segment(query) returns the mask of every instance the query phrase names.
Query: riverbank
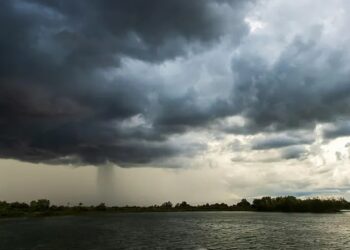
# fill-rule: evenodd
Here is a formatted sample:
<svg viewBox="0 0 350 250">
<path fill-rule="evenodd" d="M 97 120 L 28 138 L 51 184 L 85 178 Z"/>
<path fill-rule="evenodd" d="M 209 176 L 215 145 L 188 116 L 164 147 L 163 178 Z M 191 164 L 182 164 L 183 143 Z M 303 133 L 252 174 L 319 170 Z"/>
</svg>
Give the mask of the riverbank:
<svg viewBox="0 0 350 250">
<path fill-rule="evenodd" d="M 0 217 L 33 217 L 52 216 L 75 215 L 95 213 L 118 213 L 165 212 L 211 211 L 245 211 L 268 212 L 282 212 L 305 213 L 335 213 L 350 209 L 350 203 L 342 198 L 338 198 L 322 199 L 317 197 L 305 199 L 301 199 L 291 196 L 284 197 L 264 197 L 256 199 L 251 203 L 246 199 L 242 199 L 238 204 L 229 205 L 221 203 L 198 205 L 193 206 L 184 201 L 174 205 L 169 201 L 162 204 L 144 207 L 138 206 L 125 206 L 121 207 L 115 206 L 107 206 L 103 203 L 96 206 L 86 206 L 81 203 L 73 206 L 68 205 L 64 206 L 51 205 L 49 200 L 43 199 L 32 201 L 28 204 L 24 202 L 12 202 L 0 201 Z"/>
</svg>

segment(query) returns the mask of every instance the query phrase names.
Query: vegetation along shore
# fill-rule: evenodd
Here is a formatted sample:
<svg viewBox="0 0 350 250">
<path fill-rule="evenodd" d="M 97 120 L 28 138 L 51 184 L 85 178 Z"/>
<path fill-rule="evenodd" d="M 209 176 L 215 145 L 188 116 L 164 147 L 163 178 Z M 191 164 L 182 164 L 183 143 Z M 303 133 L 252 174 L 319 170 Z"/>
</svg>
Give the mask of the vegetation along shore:
<svg viewBox="0 0 350 250">
<path fill-rule="evenodd" d="M 330 198 L 326 199 L 317 197 L 315 198 L 300 199 L 293 196 L 286 196 L 273 198 L 269 197 L 265 197 L 254 199 L 252 203 L 248 202 L 245 198 L 236 204 L 228 205 L 224 203 L 206 204 L 193 206 L 184 201 L 174 205 L 169 201 L 162 204 L 142 207 L 140 206 L 125 206 L 121 207 L 115 206 L 107 206 L 103 203 L 96 206 L 86 206 L 81 203 L 73 206 L 70 205 L 64 206 L 51 205 L 49 200 L 45 199 L 40 199 L 29 203 L 19 202 L 12 202 L 0 201 L 0 217 L 36 216 L 76 215 L 96 212 L 101 213 L 112 212 L 170 212 L 193 211 L 245 211 L 268 212 L 291 212 L 332 213 L 339 212 L 342 210 L 350 209 L 350 203 L 343 198 Z"/>
</svg>

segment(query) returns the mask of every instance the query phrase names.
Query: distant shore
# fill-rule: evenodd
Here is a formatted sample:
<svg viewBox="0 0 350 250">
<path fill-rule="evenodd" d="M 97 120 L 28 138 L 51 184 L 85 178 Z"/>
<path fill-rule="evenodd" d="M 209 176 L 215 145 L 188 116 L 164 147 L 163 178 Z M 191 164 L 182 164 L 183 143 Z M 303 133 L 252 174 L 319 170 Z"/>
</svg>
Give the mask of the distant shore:
<svg viewBox="0 0 350 250">
<path fill-rule="evenodd" d="M 350 209 L 350 203 L 342 198 L 323 199 L 317 198 L 299 199 L 293 196 L 287 196 L 274 198 L 268 197 L 263 197 L 258 199 L 254 199 L 252 203 L 248 202 L 245 198 L 236 204 L 228 205 L 224 203 L 206 204 L 193 206 L 184 201 L 174 205 L 169 201 L 162 204 L 144 207 L 138 206 L 125 206 L 121 207 L 115 206 L 107 206 L 103 203 L 96 206 L 86 206 L 81 203 L 73 206 L 63 206 L 51 205 L 49 200 L 43 199 L 32 201 L 29 204 L 24 202 L 12 202 L 0 201 L 0 218 L 17 217 L 31 217 L 54 216 L 90 214 L 113 213 L 124 213 L 128 212 L 132 213 L 149 212 L 175 212 L 198 211 L 244 211 L 267 212 L 282 212 L 305 213 L 335 213 Z"/>
</svg>

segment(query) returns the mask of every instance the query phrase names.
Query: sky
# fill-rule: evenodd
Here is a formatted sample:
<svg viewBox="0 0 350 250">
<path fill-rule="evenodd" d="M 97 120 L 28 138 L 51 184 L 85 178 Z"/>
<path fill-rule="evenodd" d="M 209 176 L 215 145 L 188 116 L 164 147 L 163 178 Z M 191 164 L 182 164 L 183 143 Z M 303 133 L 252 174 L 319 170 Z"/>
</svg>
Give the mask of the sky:
<svg viewBox="0 0 350 250">
<path fill-rule="evenodd" d="M 57 203 L 93 203 L 104 201 L 110 204 L 148 205 L 169 200 L 176 202 L 184 200 L 194 204 L 213 202 L 233 203 L 244 197 L 251 199 L 265 195 L 326 196 L 334 195 L 350 198 L 350 35 L 348 31 L 350 3 L 346 0 L 295 0 L 291 1 L 271 0 L 131 0 L 127 1 L 97 0 L 76 1 L 62 0 L 2 0 L 0 4 L 0 150 L 0 200 L 19 200 L 26 201 L 39 198 L 48 198 Z"/>
</svg>

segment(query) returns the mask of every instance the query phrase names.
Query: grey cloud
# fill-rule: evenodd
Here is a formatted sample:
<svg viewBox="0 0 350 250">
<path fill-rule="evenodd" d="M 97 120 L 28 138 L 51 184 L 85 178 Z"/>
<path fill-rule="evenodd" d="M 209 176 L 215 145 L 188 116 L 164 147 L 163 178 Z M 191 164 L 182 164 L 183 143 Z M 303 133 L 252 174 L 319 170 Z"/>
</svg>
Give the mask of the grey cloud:
<svg viewBox="0 0 350 250">
<path fill-rule="evenodd" d="M 291 146 L 293 147 L 288 147 L 282 150 L 281 153 L 281 158 L 284 159 L 301 159 L 305 158 L 308 153 L 308 151 L 305 147 L 301 146 Z"/>
<path fill-rule="evenodd" d="M 87 120 L 74 124 L 70 123 L 55 127 L 45 131 L 31 131 L 30 138 L 20 141 L 8 138 L 1 140 L 0 146 L 1 152 L 0 157 L 7 158 L 13 158 L 14 151 L 16 154 L 16 159 L 31 162 L 42 162 L 52 164 L 64 163 L 83 164 L 90 164 L 99 165 L 108 162 L 116 163 L 122 166 L 130 166 L 134 164 L 143 164 L 179 155 L 188 156 L 192 156 L 205 149 L 205 145 L 182 143 L 177 145 L 155 135 L 149 135 L 143 136 L 137 131 L 133 134 L 128 134 L 123 130 L 118 131 L 108 124 L 97 124 L 90 121 L 86 124 Z M 132 129 L 127 129 L 129 133 L 133 133 Z"/>
<path fill-rule="evenodd" d="M 151 162 L 156 159 L 185 153 L 168 144 L 171 136 L 199 128 L 217 129 L 229 133 L 245 135 L 314 128 L 315 124 L 349 118 L 350 93 L 348 61 L 350 55 L 347 47 L 339 48 L 324 42 L 327 37 L 323 24 L 308 25 L 301 35 L 297 33 L 281 48 L 279 55 L 273 63 L 256 51 L 260 51 L 259 42 L 250 44 L 249 39 L 260 39 L 253 35 L 243 39 L 250 31 L 244 19 L 251 1 L 200 0 L 196 1 L 175 0 L 127 1 L 79 1 L 7 0 L 0 3 L 0 21 L 5 24 L 0 35 L 0 143 L 3 157 L 35 161 L 45 161 L 72 156 L 81 157 L 82 162 L 95 164 L 109 160 L 116 163 Z M 184 76 L 165 85 L 163 76 L 150 79 L 140 73 L 137 77 L 128 74 L 113 76 L 114 71 L 123 69 L 123 59 L 139 61 L 149 65 L 160 65 L 171 60 L 189 57 L 217 47 L 226 38 L 228 58 L 233 50 L 232 72 L 221 70 L 230 76 L 218 80 L 226 83 L 219 86 L 223 89 L 208 88 L 207 93 Z M 271 138 L 253 142 L 252 149 L 279 148 L 308 143 L 309 138 L 293 139 L 289 138 Z M 329 138 L 348 134 L 347 127 L 325 130 L 324 136 Z M 243 116 L 245 124 L 221 124 L 220 120 L 230 116 Z M 144 124 L 128 126 L 125 122 L 138 115 L 143 116 Z M 287 158 L 293 153 L 285 153 Z M 141 146 L 149 144 L 149 148 Z"/>
<path fill-rule="evenodd" d="M 162 90 L 162 82 L 144 82 L 141 75 L 138 80 L 130 76 L 108 78 L 105 73 L 121 68 L 121 59 L 132 58 L 151 64 L 157 64 L 203 50 L 209 49 L 226 34 L 227 22 L 234 21 L 236 42 L 249 31 L 244 21 L 246 1 L 235 1 L 230 4 L 224 1 L 206 0 L 193 1 L 177 0 L 164 1 L 158 0 L 145 1 L 137 0 L 126 1 L 96 0 L 81 1 L 5 0 L 0 2 L 0 21 L 3 25 L 0 34 L 0 139 L 1 157 L 34 162 L 69 162 L 85 164 L 99 164 L 109 161 L 126 166 L 135 163 L 149 163 L 162 158 L 184 155 L 189 152 L 194 154 L 203 147 L 185 145 L 181 148 L 168 142 L 168 137 L 174 133 L 183 133 L 187 128 L 203 126 L 210 121 L 225 114 L 227 108 L 224 101 L 219 100 L 202 108 L 197 100 L 198 94 L 185 95 L 174 99 L 164 94 Z M 122 126 L 123 122 L 137 115 L 143 115 L 146 125 Z M 222 9 L 230 9 L 230 19 L 221 13 Z"/>
<path fill-rule="evenodd" d="M 346 122 L 339 122 L 337 123 L 332 125 L 324 128 L 322 132 L 323 132 L 323 137 L 326 139 L 333 139 L 339 137 L 350 136 L 350 123 Z"/>
<path fill-rule="evenodd" d="M 248 119 L 252 125 L 251 131 L 270 129 L 274 131 L 290 129 L 307 128 L 313 128 L 317 122 L 328 122 L 336 119 L 349 117 L 350 92 L 348 80 L 350 75 L 346 69 L 348 65 L 346 57 L 348 52 L 322 45 L 318 41 L 322 35 L 322 29 L 319 29 L 319 34 L 309 39 L 304 39 L 297 37 L 287 46 L 283 50 L 277 60 L 271 65 L 263 58 L 252 54 L 248 51 L 242 51 L 240 55 L 233 59 L 233 69 L 236 74 L 236 81 L 233 93 L 234 107 L 236 111 Z"/>
<path fill-rule="evenodd" d="M 234 140 L 228 144 L 226 148 L 224 149 L 227 149 L 231 151 L 238 152 L 240 152 L 244 150 L 245 149 L 245 145 L 243 145 L 243 144 L 240 140 L 236 139 Z"/>
<path fill-rule="evenodd" d="M 225 32 L 223 29 L 225 20 L 214 5 L 224 4 L 224 1 L 208 0 L 189 1 L 183 0 L 174 0 L 166 1 L 157 0 L 145 1 L 141 0 L 121 1 L 104 0 L 100 1 L 90 0 L 82 2 L 68 1 L 55 1 L 29 0 L 23 2 L 32 3 L 32 8 L 45 9 L 55 14 L 45 18 L 53 19 L 54 15 L 58 20 L 52 24 L 55 32 L 51 38 L 56 46 L 68 53 L 66 62 L 75 65 L 85 66 L 92 64 L 99 67 L 111 63 L 115 64 L 115 57 L 124 55 L 150 61 L 161 61 L 168 58 L 176 57 L 186 52 L 191 42 L 208 43 L 218 40 Z M 247 30 L 239 10 L 244 6 L 243 1 L 236 1 L 233 6 L 237 9 L 235 21 L 238 27 L 236 37 L 242 36 Z"/>
<path fill-rule="evenodd" d="M 210 103 L 210 105 L 201 104 L 198 100 L 199 98 L 199 94 L 192 91 L 189 91 L 188 93 L 180 97 L 174 98 L 172 97 L 162 96 L 159 101 L 159 108 L 158 114 L 155 121 L 156 125 L 161 129 L 166 129 L 167 131 L 180 132 L 185 130 L 190 127 L 201 127 L 219 118 L 224 117 L 230 113 L 230 105 L 227 101 L 218 99 Z"/>
<path fill-rule="evenodd" d="M 312 140 L 305 138 L 300 138 L 282 135 L 280 136 L 269 136 L 263 139 L 257 139 L 252 142 L 252 147 L 250 147 L 254 150 L 261 150 L 279 148 L 288 147 L 288 146 L 304 144 L 309 144 L 313 141 Z"/>
</svg>

